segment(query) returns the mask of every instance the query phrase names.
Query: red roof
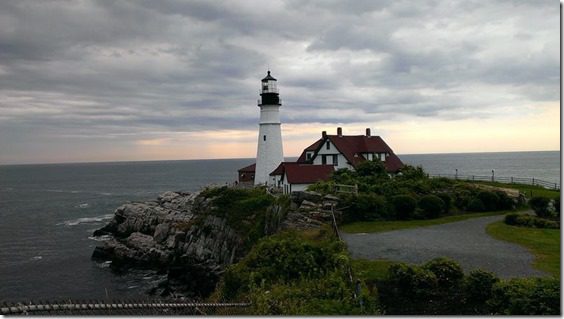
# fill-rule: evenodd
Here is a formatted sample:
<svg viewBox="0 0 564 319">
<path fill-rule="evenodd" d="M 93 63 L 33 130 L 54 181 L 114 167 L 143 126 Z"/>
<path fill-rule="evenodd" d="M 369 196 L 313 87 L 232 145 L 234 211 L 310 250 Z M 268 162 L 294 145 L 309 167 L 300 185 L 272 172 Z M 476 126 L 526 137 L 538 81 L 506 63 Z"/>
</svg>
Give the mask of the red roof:
<svg viewBox="0 0 564 319">
<path fill-rule="evenodd" d="M 389 154 L 383 162 L 388 172 L 396 172 L 404 166 L 400 159 L 394 154 L 392 149 L 385 143 L 381 137 L 377 136 L 367 136 L 363 135 L 353 136 L 349 136 L 327 135 L 326 138 L 322 138 L 304 150 L 297 162 L 305 162 L 305 157 L 306 151 L 313 151 L 317 152 L 328 138 L 344 156 L 351 165 L 355 167 L 360 163 L 367 160 L 361 153 L 385 153 Z"/>
<path fill-rule="evenodd" d="M 320 139 L 305 149 L 304 150 L 298 159 L 297 162 L 306 162 L 306 152 L 311 151 L 316 152 L 320 145 L 324 140 L 325 139 Z"/>
<path fill-rule="evenodd" d="M 287 164 L 296 164 L 293 162 L 281 162 L 277 168 L 269 174 L 270 176 L 279 175 L 283 175 L 284 171 L 284 166 Z"/>
<path fill-rule="evenodd" d="M 287 179 L 290 184 L 309 184 L 314 183 L 318 181 L 323 181 L 328 180 L 334 171 L 334 165 L 315 165 L 299 163 L 286 163 L 284 166 L 284 173 Z"/>
<path fill-rule="evenodd" d="M 239 172 L 255 172 L 256 168 L 256 163 L 255 163 L 253 164 L 252 164 L 248 166 L 242 168 L 237 171 Z"/>
</svg>

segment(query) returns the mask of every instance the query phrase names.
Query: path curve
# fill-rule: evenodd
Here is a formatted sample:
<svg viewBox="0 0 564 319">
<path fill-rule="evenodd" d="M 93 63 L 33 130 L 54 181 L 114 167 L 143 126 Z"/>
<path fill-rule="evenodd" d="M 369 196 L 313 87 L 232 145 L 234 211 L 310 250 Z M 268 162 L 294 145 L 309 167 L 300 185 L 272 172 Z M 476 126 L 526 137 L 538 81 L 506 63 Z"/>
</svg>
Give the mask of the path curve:
<svg viewBox="0 0 564 319">
<path fill-rule="evenodd" d="M 521 246 L 492 238 L 486 233 L 485 229 L 488 224 L 501 220 L 503 216 L 493 216 L 476 218 L 445 224 L 379 233 L 361 233 L 355 234 L 341 233 L 353 258 L 358 259 L 384 259 L 419 264 L 423 263 L 438 257 L 448 257 L 458 262 L 465 272 L 476 269 L 480 269 L 493 272 L 502 278 L 546 276 L 546 273 L 532 268 L 533 255 L 525 248 Z"/>
</svg>

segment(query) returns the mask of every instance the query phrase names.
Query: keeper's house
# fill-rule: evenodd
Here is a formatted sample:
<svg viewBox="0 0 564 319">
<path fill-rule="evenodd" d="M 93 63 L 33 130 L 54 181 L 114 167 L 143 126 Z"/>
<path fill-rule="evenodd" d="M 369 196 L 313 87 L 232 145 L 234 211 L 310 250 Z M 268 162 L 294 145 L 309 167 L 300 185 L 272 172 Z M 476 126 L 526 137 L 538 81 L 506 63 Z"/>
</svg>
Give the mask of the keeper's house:
<svg viewBox="0 0 564 319">
<path fill-rule="evenodd" d="M 368 127 L 365 135 L 360 135 L 346 136 L 342 134 L 342 127 L 337 128 L 337 135 L 328 135 L 324 130 L 320 139 L 305 149 L 297 160 L 300 163 L 309 163 L 315 165 L 333 165 L 336 170 L 344 168 L 354 170 L 357 165 L 367 160 L 372 160 L 377 159 L 381 160 L 389 173 L 397 173 L 404 165 L 399 158 L 380 136 L 371 136 L 371 132 Z"/>
</svg>

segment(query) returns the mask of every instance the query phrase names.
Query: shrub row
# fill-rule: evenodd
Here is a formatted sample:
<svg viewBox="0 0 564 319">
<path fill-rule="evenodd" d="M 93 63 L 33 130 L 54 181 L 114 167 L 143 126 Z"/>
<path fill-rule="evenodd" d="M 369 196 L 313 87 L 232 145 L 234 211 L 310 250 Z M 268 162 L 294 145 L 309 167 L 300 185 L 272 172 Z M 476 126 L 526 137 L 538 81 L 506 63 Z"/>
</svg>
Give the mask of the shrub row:
<svg viewBox="0 0 564 319">
<path fill-rule="evenodd" d="M 380 305 L 386 314 L 403 315 L 483 315 L 493 314 L 514 315 L 558 315 L 560 311 L 560 284 L 558 279 L 552 278 L 541 278 L 515 279 L 503 282 L 491 273 L 478 270 L 472 271 L 469 275 L 465 275 L 459 265 L 453 261 L 443 258 L 430 261 L 422 266 L 412 266 L 404 264 L 395 264 L 389 268 L 387 278 L 377 283 Z"/>
<path fill-rule="evenodd" d="M 417 196 L 406 194 L 402 194 L 388 197 L 371 193 L 361 193 L 357 195 L 342 196 L 342 205 L 344 208 L 344 222 L 386 220 L 429 219 L 436 218 L 450 213 L 453 204 L 455 200 L 451 194 L 444 192 Z M 482 191 L 472 198 L 464 208 L 469 211 L 474 212 L 506 210 L 514 208 L 512 199 L 502 192 L 496 192 Z"/>
<path fill-rule="evenodd" d="M 539 228 L 558 229 L 560 228 L 559 222 L 529 215 L 509 214 L 505 216 L 504 222 L 509 225 L 518 226 Z"/>
</svg>

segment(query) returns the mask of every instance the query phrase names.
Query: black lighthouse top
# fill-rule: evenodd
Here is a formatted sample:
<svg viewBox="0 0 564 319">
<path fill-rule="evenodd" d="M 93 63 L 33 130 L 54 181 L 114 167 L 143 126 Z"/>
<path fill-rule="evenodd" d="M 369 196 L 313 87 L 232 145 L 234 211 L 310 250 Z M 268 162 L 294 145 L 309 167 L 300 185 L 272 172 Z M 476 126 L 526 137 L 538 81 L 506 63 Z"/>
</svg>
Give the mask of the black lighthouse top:
<svg viewBox="0 0 564 319">
<path fill-rule="evenodd" d="M 258 104 L 259 106 L 266 105 L 281 105 L 279 97 L 279 94 L 277 86 L 277 80 L 271 75 L 269 70 L 266 77 L 261 80 L 261 95 L 260 93 L 261 99 Z"/>
</svg>

